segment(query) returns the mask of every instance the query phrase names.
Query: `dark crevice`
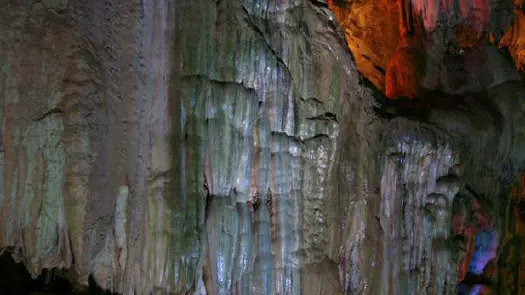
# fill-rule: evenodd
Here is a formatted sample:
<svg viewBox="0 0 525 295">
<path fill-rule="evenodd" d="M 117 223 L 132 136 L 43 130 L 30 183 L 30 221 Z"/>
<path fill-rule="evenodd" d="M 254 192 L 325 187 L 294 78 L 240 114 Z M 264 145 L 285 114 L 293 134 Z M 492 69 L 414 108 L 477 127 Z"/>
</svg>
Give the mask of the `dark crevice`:
<svg viewBox="0 0 525 295">
<path fill-rule="evenodd" d="M 54 108 L 42 114 L 32 118 L 32 120 L 37 122 L 40 121 L 53 114 L 60 114 L 64 113 L 58 108 Z"/>
<path fill-rule="evenodd" d="M 11 295 L 34 295 L 38 294 L 55 295 L 106 295 L 117 294 L 104 290 L 97 284 L 92 276 L 89 276 L 88 282 L 88 286 L 81 286 L 67 279 L 69 273 L 75 272 L 73 270 L 52 268 L 54 269 L 43 269 L 41 273 L 36 279 L 32 279 L 23 262 L 18 263 L 14 260 L 9 252 L 5 251 L 0 257 L 0 294 Z"/>
<path fill-rule="evenodd" d="M 337 117 L 336 114 L 328 112 L 325 113 L 317 116 L 309 117 L 306 119 L 311 120 L 320 120 L 329 121 L 333 121 L 337 123 L 338 123 Z"/>
<path fill-rule="evenodd" d="M 194 75 L 188 75 L 182 76 L 182 80 L 189 79 L 196 79 L 202 81 L 207 81 L 214 84 L 219 85 L 232 85 L 239 86 L 243 87 L 245 91 L 253 93 L 256 93 L 256 89 L 251 87 L 246 86 L 243 82 L 243 81 L 239 82 L 228 80 L 219 80 L 210 78 L 205 75 L 198 74 Z"/>
<path fill-rule="evenodd" d="M 315 97 L 311 97 L 307 98 L 300 97 L 300 100 L 306 102 L 311 101 L 317 104 L 319 104 L 323 105 L 323 102 L 319 100 L 319 99 Z"/>
<path fill-rule="evenodd" d="M 310 0 L 310 2 L 311 2 L 313 6 L 324 8 L 328 8 L 328 6 L 327 1 Z"/>
<path fill-rule="evenodd" d="M 384 69 L 375 63 L 373 61 L 370 57 L 364 54 L 361 54 L 362 57 L 371 63 L 376 70 L 382 74 L 385 75 L 386 73 L 385 69 Z"/>
</svg>

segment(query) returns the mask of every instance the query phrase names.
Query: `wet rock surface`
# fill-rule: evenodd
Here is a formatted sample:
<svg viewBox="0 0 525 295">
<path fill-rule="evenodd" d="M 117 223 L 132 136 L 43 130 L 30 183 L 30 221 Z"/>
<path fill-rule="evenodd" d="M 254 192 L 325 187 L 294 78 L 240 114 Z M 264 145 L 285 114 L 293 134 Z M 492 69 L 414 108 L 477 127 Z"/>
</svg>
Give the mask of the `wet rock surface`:
<svg viewBox="0 0 525 295">
<path fill-rule="evenodd" d="M 64 1 L 3 1 L 0 25 L 0 250 L 28 268 L 23 280 L 37 279 L 52 270 L 72 286 L 90 286 L 122 294 L 455 294 L 460 290 L 497 290 L 503 294 L 520 294 L 522 277 L 510 274 L 525 265 L 518 256 L 522 241 L 519 176 L 524 169 L 525 90 L 513 62 L 502 57 L 495 45 L 478 47 L 466 56 L 464 63 L 481 64 L 472 76 L 460 81 L 464 68 L 451 72 L 452 63 L 442 63 L 444 41 L 435 39 L 430 67 L 441 82 L 422 80 L 422 92 L 429 100 L 395 105 L 382 113 L 377 110 L 385 101 L 382 69 L 394 53 L 373 44 L 395 40 L 377 38 L 379 27 L 362 18 L 352 23 L 367 1 L 355 1 L 348 23 L 336 21 L 345 10 L 342 1 L 159 1 Z M 377 1 L 381 10 L 366 10 L 375 15 L 391 15 L 390 1 Z M 416 12 L 431 11 L 421 1 L 413 5 Z M 397 24 L 381 32 L 397 36 Z M 369 60 L 378 66 L 363 67 L 370 52 L 376 55 Z M 36 292 L 57 292 L 44 283 Z M 14 262 L 2 258 L 2 270 Z M 520 38 L 508 38 L 517 49 Z M 362 44 L 368 51 L 354 52 Z"/>
</svg>

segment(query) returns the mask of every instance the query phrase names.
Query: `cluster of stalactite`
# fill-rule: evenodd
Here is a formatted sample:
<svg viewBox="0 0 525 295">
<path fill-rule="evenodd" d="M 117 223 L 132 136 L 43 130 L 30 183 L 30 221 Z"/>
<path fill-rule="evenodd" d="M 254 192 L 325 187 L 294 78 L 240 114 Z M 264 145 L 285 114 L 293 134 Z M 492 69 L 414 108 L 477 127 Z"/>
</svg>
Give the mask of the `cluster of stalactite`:
<svg viewBox="0 0 525 295">
<path fill-rule="evenodd" d="M 417 99 L 423 97 L 426 89 L 435 89 L 453 93 L 463 93 L 479 87 L 477 80 L 484 80 L 479 74 L 473 74 L 487 67 L 479 64 L 492 64 L 492 51 L 498 51 L 505 56 L 507 50 L 514 60 L 515 66 L 522 72 L 525 68 L 525 31 L 521 29 L 525 22 L 523 0 L 490 1 L 486 0 L 464 1 L 440 0 L 405 0 L 381 1 L 343 1 L 334 3 L 331 7 L 337 20 L 345 31 L 347 43 L 354 54 L 359 70 L 391 99 Z M 495 81 L 487 81 L 481 88 L 495 84 Z"/>
</svg>

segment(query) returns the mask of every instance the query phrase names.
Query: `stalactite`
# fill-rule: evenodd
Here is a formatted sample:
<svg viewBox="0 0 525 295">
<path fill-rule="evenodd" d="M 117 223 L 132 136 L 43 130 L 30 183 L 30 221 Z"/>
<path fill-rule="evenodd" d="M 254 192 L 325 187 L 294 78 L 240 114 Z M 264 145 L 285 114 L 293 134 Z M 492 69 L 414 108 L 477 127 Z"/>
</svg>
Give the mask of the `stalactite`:
<svg viewBox="0 0 525 295">
<path fill-rule="evenodd" d="M 387 97 L 391 99 L 402 98 L 415 99 L 420 97 L 420 89 L 425 72 L 425 51 L 419 35 L 415 33 L 414 18 L 414 11 L 410 0 L 397 0 L 397 7 L 399 14 L 399 22 L 400 40 L 397 48 L 389 62 L 386 68 L 385 85 L 385 92 Z"/>
</svg>

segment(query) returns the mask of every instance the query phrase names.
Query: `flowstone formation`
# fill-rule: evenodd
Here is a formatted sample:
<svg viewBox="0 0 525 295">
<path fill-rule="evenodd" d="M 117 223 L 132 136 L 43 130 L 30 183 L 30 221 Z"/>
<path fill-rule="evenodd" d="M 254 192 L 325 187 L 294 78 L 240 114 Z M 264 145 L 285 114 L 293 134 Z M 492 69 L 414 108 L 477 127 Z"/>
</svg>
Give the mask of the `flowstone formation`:
<svg viewBox="0 0 525 295">
<path fill-rule="evenodd" d="M 382 284 L 380 294 L 400 293 L 407 294 L 453 294 L 456 288 L 456 268 L 454 248 L 450 233 L 451 212 L 453 200 L 461 185 L 456 165 L 457 160 L 453 152 L 446 134 L 432 126 L 399 120 L 393 120 L 388 126 L 388 130 L 383 139 L 383 164 L 381 178 L 381 201 L 379 217 L 382 235 L 382 278 L 389 279 L 388 283 Z"/>
<path fill-rule="evenodd" d="M 334 218 L 344 218 L 333 213 L 339 202 L 330 191 L 339 137 L 349 138 L 356 147 L 364 144 L 357 134 L 371 119 L 373 101 L 369 91 L 363 88 L 341 35 L 331 20 L 331 13 L 320 4 L 304 1 L 285 1 L 272 3 L 225 1 L 216 6 L 208 3 L 188 5 L 181 13 L 182 22 L 198 31 L 181 31 L 179 50 L 183 61 L 177 73 L 180 77 L 180 105 L 175 106 L 177 120 L 174 129 L 180 150 L 175 153 L 175 177 L 181 181 L 179 194 L 196 205 L 191 210 L 202 212 L 188 223 L 203 228 L 204 236 L 193 236 L 202 249 L 203 269 L 196 272 L 197 278 L 202 277 L 207 294 L 338 294 L 341 290 L 338 266 L 341 240 L 331 241 L 341 234 Z M 192 11 L 206 12 L 205 24 L 192 17 Z M 196 33 L 204 37 L 199 40 L 192 38 Z M 194 58 L 196 52 L 202 52 L 202 58 Z M 341 135 L 342 124 L 347 134 Z"/>
<path fill-rule="evenodd" d="M 1 29 L 2 63 L 2 171 L 0 247 L 25 264 L 34 279 L 45 268 L 66 268 L 75 273 L 75 284 L 87 285 L 90 275 L 101 288 L 124 294 L 174 293 L 229 294 L 336 294 L 342 290 L 339 275 L 340 221 L 346 213 L 332 214 L 341 202 L 330 194 L 340 126 L 344 124 L 345 139 L 364 151 L 366 131 L 373 114 L 371 92 L 363 86 L 341 35 L 324 3 L 297 1 L 270 3 L 240 1 L 74 2 L 42 1 L 36 4 L 9 0 L 3 4 Z M 354 170 L 358 158 L 349 162 Z"/>
<path fill-rule="evenodd" d="M 171 0 L 149 1 L 47 1 L 33 2 L 9 0 L 0 4 L 0 247 L 0 288 L 14 292 L 115 292 L 121 294 L 467 294 L 491 291 L 501 294 L 521 294 L 523 277 L 514 272 L 523 268 L 521 219 L 523 181 L 525 140 L 525 92 L 518 69 L 521 44 L 519 25 L 488 38 L 490 46 L 476 47 L 470 30 L 460 30 L 463 42 L 473 46 L 454 72 L 455 59 L 448 55 L 450 31 L 460 20 L 441 14 L 435 17 L 428 1 L 351 1 Z M 407 105 L 386 100 L 384 78 L 396 47 L 400 53 L 391 68 L 398 82 L 422 73 L 421 80 L 401 96 L 414 98 Z M 426 65 L 399 73 L 413 49 L 422 54 Z M 437 22 L 430 47 L 416 38 Z M 488 25 L 494 14 L 481 13 L 473 31 Z M 514 61 L 499 53 L 495 43 L 510 47 Z M 463 78 L 465 64 L 477 64 L 477 70 Z M 447 6 L 445 11 L 462 12 L 464 7 Z M 512 10 L 522 6 L 495 1 Z M 355 15 L 377 17 L 355 21 Z M 406 42 L 398 46 L 398 36 L 406 36 Z M 395 82 L 394 92 L 407 90 Z M 506 15 L 492 26 L 506 23 Z M 6 266 L 18 275 L 4 273 Z M 385 25 L 382 32 L 373 20 Z M 425 21 L 416 24 L 418 13 Z"/>
</svg>

